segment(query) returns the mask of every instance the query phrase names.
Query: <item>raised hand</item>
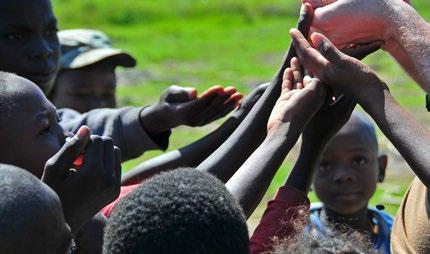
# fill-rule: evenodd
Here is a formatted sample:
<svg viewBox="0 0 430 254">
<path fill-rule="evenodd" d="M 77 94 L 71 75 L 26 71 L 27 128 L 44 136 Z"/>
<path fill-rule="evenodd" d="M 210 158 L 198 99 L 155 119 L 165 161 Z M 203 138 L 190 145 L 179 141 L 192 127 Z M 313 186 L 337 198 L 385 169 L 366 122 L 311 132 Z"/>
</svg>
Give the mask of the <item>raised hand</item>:
<svg viewBox="0 0 430 254">
<path fill-rule="evenodd" d="M 242 100 L 239 106 L 232 116 L 240 120 L 242 120 L 249 112 L 261 97 L 263 95 L 270 83 L 265 83 L 258 86 L 249 94 Z"/>
<path fill-rule="evenodd" d="M 143 110 L 141 116 L 141 120 L 142 124 L 149 133 L 156 134 L 163 132 L 180 125 L 195 126 L 203 126 L 226 115 L 238 106 L 239 102 L 243 97 L 235 88 L 231 87 L 223 88 L 219 86 L 215 86 L 210 88 L 201 95 L 197 97 L 197 91 L 193 88 L 187 88 L 176 86 L 171 86 L 162 94 L 158 103 L 153 106 Z"/>
<path fill-rule="evenodd" d="M 267 125 L 268 135 L 277 130 L 278 128 L 286 123 L 293 122 L 298 124 L 300 133 L 303 127 L 312 116 L 322 105 L 324 101 L 326 93 L 326 88 L 318 79 L 307 76 L 303 76 L 300 64 L 297 58 L 293 58 L 291 61 L 291 67 L 286 69 L 284 75 L 281 94 L 273 109 Z"/>
<path fill-rule="evenodd" d="M 81 226 L 88 220 L 94 216 L 102 208 L 118 197 L 120 189 L 121 169 L 121 160 L 120 150 L 113 145 L 112 139 L 106 137 L 90 136 L 90 130 L 85 126 L 80 128 L 76 135 L 66 142 L 60 151 L 47 161 L 42 178 L 42 181 L 51 187 L 59 196 L 62 202 L 65 217 L 71 228 L 73 233 L 76 234 Z M 74 165 L 76 160 L 83 153 L 82 165 Z"/>
<path fill-rule="evenodd" d="M 379 93 L 384 89 L 388 89 L 385 84 L 381 81 L 371 68 L 352 57 L 346 55 L 339 51 L 327 38 L 320 34 L 314 32 L 311 36 L 312 43 L 317 48 L 313 48 L 298 30 L 293 29 L 290 31 L 299 58 L 302 64 L 314 74 L 315 76 L 334 89 L 357 100 L 357 102 L 366 103 L 372 94 Z"/>
</svg>

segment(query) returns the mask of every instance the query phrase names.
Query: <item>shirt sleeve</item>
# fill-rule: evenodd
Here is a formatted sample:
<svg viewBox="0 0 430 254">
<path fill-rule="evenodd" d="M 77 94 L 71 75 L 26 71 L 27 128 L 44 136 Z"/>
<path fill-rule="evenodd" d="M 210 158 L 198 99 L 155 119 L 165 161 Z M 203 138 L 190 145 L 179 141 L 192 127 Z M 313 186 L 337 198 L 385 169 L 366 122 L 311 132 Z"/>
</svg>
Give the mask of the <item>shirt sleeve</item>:
<svg viewBox="0 0 430 254">
<path fill-rule="evenodd" d="M 256 254 L 271 251 L 273 244 L 278 240 L 284 239 L 295 234 L 295 222 L 300 218 L 304 216 L 308 216 L 308 212 L 310 207 L 310 202 L 306 195 L 302 192 L 290 186 L 284 186 L 279 189 L 275 199 L 269 202 L 261 220 L 250 240 L 250 244 L 251 254 Z"/>
<path fill-rule="evenodd" d="M 144 129 L 141 124 L 139 118 L 142 108 L 127 107 L 119 109 L 98 109 L 82 114 L 70 109 L 60 109 L 58 112 L 60 119 L 60 125 L 66 130 L 75 133 L 83 125 L 87 125 L 95 135 L 111 137 L 117 147 L 121 148 L 122 162 L 140 156 L 144 151 L 160 149 L 163 150 L 167 149 L 169 143 L 170 131 L 154 136 L 150 136 Z"/>
</svg>

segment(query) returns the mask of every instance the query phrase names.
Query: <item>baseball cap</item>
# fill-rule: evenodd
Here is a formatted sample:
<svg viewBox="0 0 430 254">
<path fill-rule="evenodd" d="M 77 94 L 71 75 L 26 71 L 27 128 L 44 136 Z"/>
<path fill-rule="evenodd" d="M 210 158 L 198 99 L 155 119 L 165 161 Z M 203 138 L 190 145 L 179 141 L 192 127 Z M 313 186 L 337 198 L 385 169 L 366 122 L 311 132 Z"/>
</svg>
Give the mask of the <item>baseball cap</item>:
<svg viewBox="0 0 430 254">
<path fill-rule="evenodd" d="M 88 29 L 71 29 L 58 32 L 58 35 L 61 47 L 62 53 L 60 60 L 61 64 L 61 69 L 75 69 L 85 67 L 96 63 L 108 59 L 118 66 L 129 67 L 134 67 L 136 64 L 136 59 L 122 50 L 113 48 L 112 43 L 108 36 L 101 31 Z"/>
</svg>

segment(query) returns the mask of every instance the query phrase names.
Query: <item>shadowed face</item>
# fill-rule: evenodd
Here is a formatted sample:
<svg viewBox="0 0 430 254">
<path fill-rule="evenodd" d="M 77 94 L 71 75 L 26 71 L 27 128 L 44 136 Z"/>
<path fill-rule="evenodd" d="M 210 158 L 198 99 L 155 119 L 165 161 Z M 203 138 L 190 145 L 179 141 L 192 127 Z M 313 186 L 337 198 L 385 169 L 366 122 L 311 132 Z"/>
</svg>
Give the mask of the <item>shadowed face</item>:
<svg viewBox="0 0 430 254">
<path fill-rule="evenodd" d="M 15 0 L 13 1 L 0 1 L 0 70 L 15 73 L 32 81 L 42 89 L 45 94 L 48 94 L 51 89 L 54 82 L 59 62 L 59 55 L 60 51 L 59 42 L 57 36 L 57 22 L 52 11 L 50 0 Z"/>
<path fill-rule="evenodd" d="M 356 117 L 353 117 L 332 140 L 328 145 L 323 155 L 318 168 L 314 182 L 314 188 L 319 199 L 324 203 L 324 206 L 340 214 L 349 215 L 359 211 L 367 206 L 369 200 L 375 192 L 376 188 L 377 182 L 383 180 L 385 172 L 386 160 L 386 156 L 382 156 L 378 158 L 378 153 L 376 137 L 373 130 L 369 128 L 369 125 Z"/>
<path fill-rule="evenodd" d="M 8 84 L 5 93 L 1 96 L 10 96 L 13 102 L 9 115 L 2 117 L 2 125 L 0 128 L 0 140 L 2 141 L 0 147 L 0 162 L 17 166 L 25 169 L 40 178 L 43 172 L 44 166 L 47 160 L 60 150 L 65 141 L 65 134 L 61 126 L 59 125 L 55 107 L 48 101 L 40 89 L 35 85 L 29 81 L 22 78 L 17 78 L 11 81 L 14 84 Z"/>
<path fill-rule="evenodd" d="M 52 95 L 51 100 L 57 108 L 70 108 L 82 113 L 84 113 L 97 108 L 116 108 L 116 95 L 115 97 L 116 81 L 114 66 L 111 64 L 98 64 L 79 69 L 67 70 L 60 73 L 56 81 L 54 94 Z"/>
</svg>

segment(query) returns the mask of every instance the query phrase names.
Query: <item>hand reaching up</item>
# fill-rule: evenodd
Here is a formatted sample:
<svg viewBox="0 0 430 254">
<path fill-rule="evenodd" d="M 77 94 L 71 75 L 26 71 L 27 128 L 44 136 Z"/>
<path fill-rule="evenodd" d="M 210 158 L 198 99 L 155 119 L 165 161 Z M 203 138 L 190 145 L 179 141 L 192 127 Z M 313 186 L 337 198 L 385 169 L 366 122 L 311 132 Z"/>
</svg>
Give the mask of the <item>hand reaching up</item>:
<svg viewBox="0 0 430 254">
<path fill-rule="evenodd" d="M 284 74 L 281 94 L 273 109 L 267 125 L 268 134 L 272 133 L 279 128 L 286 124 L 289 125 L 294 123 L 293 128 L 289 127 L 290 131 L 293 129 L 300 134 L 304 126 L 312 116 L 322 105 L 324 101 L 326 93 L 326 88 L 318 79 L 303 75 L 300 64 L 297 58 L 293 58 L 291 61 L 291 67 L 286 69 Z"/>
<path fill-rule="evenodd" d="M 119 148 L 114 146 L 112 139 L 106 137 L 90 136 L 90 130 L 85 126 L 80 128 L 75 136 L 67 141 L 59 152 L 47 161 L 42 178 L 42 181 L 52 188 L 60 197 L 63 207 L 65 217 L 71 228 L 73 233 L 76 234 L 82 225 L 100 211 L 99 210 L 118 197 L 120 189 L 121 169 L 121 157 Z M 74 165 L 77 158 L 83 154 L 82 165 Z"/>
</svg>

